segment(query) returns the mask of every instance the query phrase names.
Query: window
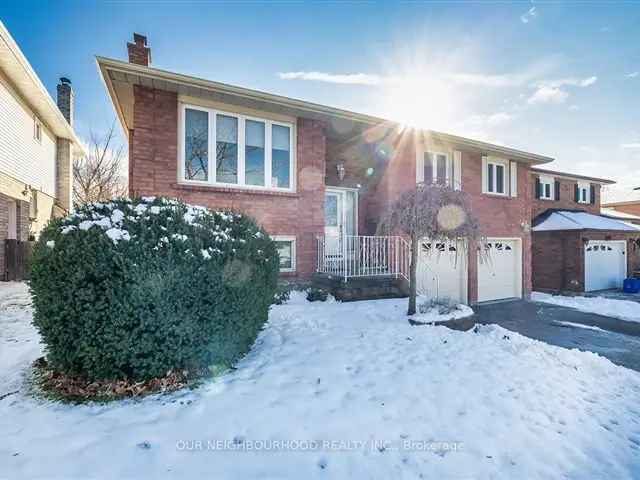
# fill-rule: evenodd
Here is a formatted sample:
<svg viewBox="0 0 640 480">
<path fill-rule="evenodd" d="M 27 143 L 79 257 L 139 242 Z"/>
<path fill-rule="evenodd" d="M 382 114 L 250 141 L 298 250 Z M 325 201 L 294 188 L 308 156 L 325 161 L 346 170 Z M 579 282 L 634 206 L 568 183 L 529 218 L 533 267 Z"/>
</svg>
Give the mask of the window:
<svg viewBox="0 0 640 480">
<path fill-rule="evenodd" d="M 205 111 L 190 109 L 185 109 L 185 151 L 184 174 L 185 179 L 206 181 L 208 178 L 208 140 L 209 136 L 208 129 L 208 115 Z"/>
<path fill-rule="evenodd" d="M 590 184 L 580 183 L 578 183 L 577 188 L 577 199 L 578 203 L 590 203 Z"/>
<path fill-rule="evenodd" d="M 545 200 L 554 200 L 554 193 L 555 181 L 553 177 L 549 177 L 539 176 L 539 198 Z"/>
<path fill-rule="evenodd" d="M 448 155 L 443 153 L 424 152 L 423 159 L 423 172 L 422 181 L 426 183 L 435 183 L 441 185 L 445 185 L 450 184 L 451 161 Z"/>
<path fill-rule="evenodd" d="M 272 236 L 274 241 L 280 258 L 280 272 L 293 272 L 296 268 L 296 241 L 295 236 Z"/>
<path fill-rule="evenodd" d="M 42 139 L 42 125 L 38 119 L 34 117 L 34 138 L 37 142 L 41 143 Z"/>
<path fill-rule="evenodd" d="M 251 120 L 247 120 L 245 127 L 245 182 L 250 185 L 265 185 L 265 123 Z"/>
<path fill-rule="evenodd" d="M 487 161 L 486 181 L 487 179 L 486 188 L 486 192 L 503 195 L 506 195 L 506 164 L 504 163 L 492 161 Z"/>
<path fill-rule="evenodd" d="M 233 187 L 240 187 L 285 190 L 294 190 L 293 125 L 223 112 L 205 108 L 184 105 L 182 109 L 181 180 Z M 215 151 L 215 157 L 209 153 Z"/>
</svg>

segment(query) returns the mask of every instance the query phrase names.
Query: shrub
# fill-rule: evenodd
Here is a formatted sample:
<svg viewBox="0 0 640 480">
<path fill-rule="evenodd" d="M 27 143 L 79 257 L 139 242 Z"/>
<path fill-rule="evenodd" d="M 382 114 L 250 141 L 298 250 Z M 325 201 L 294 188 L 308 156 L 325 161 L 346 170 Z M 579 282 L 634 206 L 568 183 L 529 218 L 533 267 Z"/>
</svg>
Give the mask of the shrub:
<svg viewBox="0 0 640 480">
<path fill-rule="evenodd" d="M 120 200 L 83 206 L 71 216 L 50 222 L 34 248 L 31 277 L 35 324 L 45 342 L 48 361 L 53 368 L 67 374 L 84 376 L 90 379 L 124 378 L 143 379 L 164 375 L 171 368 L 198 369 L 211 365 L 230 365 L 249 349 L 267 318 L 277 283 L 278 255 L 274 244 L 250 217 L 228 212 L 215 212 L 162 198 L 144 198 L 136 201 Z"/>
<path fill-rule="evenodd" d="M 328 296 L 328 292 L 320 288 L 312 287 L 307 290 L 307 300 L 311 302 L 317 301 L 321 301 L 323 302 L 327 300 Z"/>
<path fill-rule="evenodd" d="M 290 298 L 290 287 L 288 284 L 278 283 L 274 297 L 273 303 L 277 305 L 281 305 L 287 302 Z"/>
<path fill-rule="evenodd" d="M 429 312 L 435 309 L 439 315 L 444 315 L 449 314 L 457 310 L 458 306 L 456 302 L 448 298 L 438 298 L 434 299 L 430 299 L 423 301 L 419 304 L 418 309 L 419 313 L 424 314 Z"/>
</svg>

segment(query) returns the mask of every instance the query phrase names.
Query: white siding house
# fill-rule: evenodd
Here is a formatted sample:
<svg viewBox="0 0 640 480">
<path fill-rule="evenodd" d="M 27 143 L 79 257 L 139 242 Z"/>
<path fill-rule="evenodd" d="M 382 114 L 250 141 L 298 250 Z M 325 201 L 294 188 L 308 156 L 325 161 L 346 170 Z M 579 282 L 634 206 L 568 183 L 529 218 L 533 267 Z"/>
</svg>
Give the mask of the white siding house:
<svg viewBox="0 0 640 480">
<path fill-rule="evenodd" d="M 53 100 L 14 40 L 0 21 L 0 280 L 21 279 L 24 268 L 23 258 L 30 244 L 52 217 L 70 210 L 72 198 L 72 157 L 82 152 L 82 146 L 73 129 L 73 93 L 69 79 L 60 79 L 57 103 Z"/>
</svg>

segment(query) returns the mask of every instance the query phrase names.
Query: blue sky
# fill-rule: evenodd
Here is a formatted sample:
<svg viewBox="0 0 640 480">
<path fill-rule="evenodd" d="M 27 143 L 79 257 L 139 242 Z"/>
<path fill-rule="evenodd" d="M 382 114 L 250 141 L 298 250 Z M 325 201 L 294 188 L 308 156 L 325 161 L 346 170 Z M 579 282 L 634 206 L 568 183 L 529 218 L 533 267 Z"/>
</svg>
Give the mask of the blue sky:
<svg viewBox="0 0 640 480">
<path fill-rule="evenodd" d="M 77 129 L 85 138 L 91 129 L 104 131 L 114 119 L 114 113 L 95 66 L 94 55 L 126 59 L 126 44 L 135 30 L 149 37 L 154 66 L 339 107 L 520 148 L 558 158 L 553 168 L 612 178 L 621 183 L 609 195 L 618 199 L 640 184 L 640 72 L 640 3 L 448 2 L 426 3 L 377 3 L 219 2 L 24 2 L 0 5 L 0 16 L 51 93 L 60 75 L 71 77 L 75 89 Z"/>
</svg>

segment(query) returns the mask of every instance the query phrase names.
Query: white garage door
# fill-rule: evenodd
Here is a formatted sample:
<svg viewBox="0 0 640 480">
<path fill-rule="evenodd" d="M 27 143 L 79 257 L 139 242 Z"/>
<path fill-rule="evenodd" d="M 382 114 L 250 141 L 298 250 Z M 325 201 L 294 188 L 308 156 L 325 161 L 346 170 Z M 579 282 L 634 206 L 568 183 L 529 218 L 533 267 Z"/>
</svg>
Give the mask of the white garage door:
<svg viewBox="0 0 640 480">
<path fill-rule="evenodd" d="M 590 291 L 614 288 L 621 288 L 626 274 L 626 241 L 590 241 L 585 247 L 585 291 Z"/>
<path fill-rule="evenodd" d="M 483 247 L 485 255 L 478 255 L 478 302 L 521 297 L 522 267 L 521 245 L 519 240 L 513 239 L 488 239 Z"/>
<path fill-rule="evenodd" d="M 417 289 L 419 294 L 432 298 L 446 298 L 463 303 L 467 303 L 467 293 L 466 289 L 467 273 L 466 250 L 460 245 L 453 243 L 433 242 L 425 240 L 421 242 L 419 251 L 417 275 Z"/>
</svg>

